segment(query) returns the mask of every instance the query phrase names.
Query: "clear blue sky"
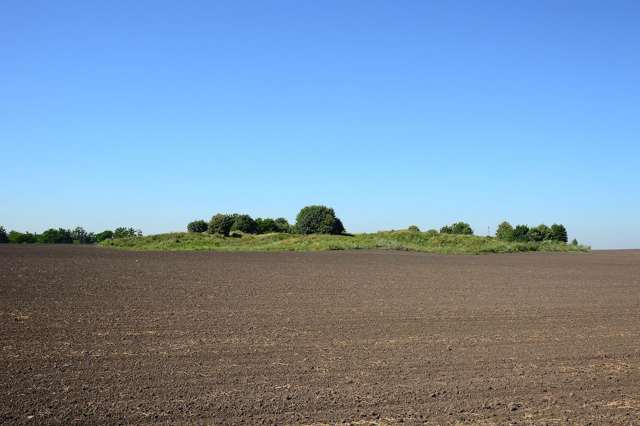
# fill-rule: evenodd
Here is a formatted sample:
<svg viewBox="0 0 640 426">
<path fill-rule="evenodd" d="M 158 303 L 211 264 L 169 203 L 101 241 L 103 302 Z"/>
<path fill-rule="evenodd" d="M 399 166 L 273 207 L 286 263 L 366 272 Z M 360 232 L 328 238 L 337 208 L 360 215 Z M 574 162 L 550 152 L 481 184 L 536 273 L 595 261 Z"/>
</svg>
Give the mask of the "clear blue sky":
<svg viewBox="0 0 640 426">
<path fill-rule="evenodd" d="M 226 1 L 45 1 L 5 0 L 0 3 L 0 147 L 2 153 L 0 223 L 9 229 L 39 231 L 49 227 L 82 225 L 93 232 L 126 224 L 150 233 L 180 230 L 192 219 L 209 217 L 216 212 L 245 212 L 255 216 L 284 216 L 292 221 L 301 206 L 318 203 L 333 206 L 350 232 L 403 228 L 414 223 L 425 230 L 458 220 L 468 221 L 480 235 L 506 218 L 515 224 L 565 223 L 572 237 L 598 248 L 640 248 L 640 1 Z"/>
</svg>

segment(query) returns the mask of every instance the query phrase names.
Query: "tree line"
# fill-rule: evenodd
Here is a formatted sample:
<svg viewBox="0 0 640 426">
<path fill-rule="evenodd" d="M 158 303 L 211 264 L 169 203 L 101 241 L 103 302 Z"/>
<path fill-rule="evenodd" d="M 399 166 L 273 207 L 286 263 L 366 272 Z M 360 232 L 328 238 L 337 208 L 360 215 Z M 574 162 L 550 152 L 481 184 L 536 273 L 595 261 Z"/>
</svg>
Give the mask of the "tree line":
<svg viewBox="0 0 640 426">
<path fill-rule="evenodd" d="M 565 226 L 561 224 L 554 224 L 550 226 L 543 224 L 534 227 L 530 227 L 526 225 L 518 225 L 514 228 L 509 222 L 505 221 L 498 225 L 496 232 L 496 238 L 504 241 L 531 242 L 553 241 L 567 243 L 568 241 L 568 234 Z M 577 245 L 577 240 L 573 239 L 572 244 Z"/>
<path fill-rule="evenodd" d="M 217 213 L 208 222 L 202 219 L 189 222 L 186 230 L 191 233 L 205 233 L 229 236 L 236 232 L 248 234 L 284 233 L 305 234 L 327 234 L 340 235 L 346 233 L 343 223 L 336 215 L 334 209 L 321 205 L 311 205 L 301 209 L 297 215 L 295 224 L 291 225 L 285 218 L 253 218 L 247 214 L 231 214 Z M 72 230 L 60 228 L 51 228 L 40 234 L 12 231 L 8 233 L 0 225 L 0 243 L 90 244 L 110 239 L 142 236 L 142 232 L 133 228 L 119 227 L 112 231 L 108 230 L 95 234 L 86 231 L 80 226 Z M 565 226 L 561 224 L 546 225 L 542 224 L 535 227 L 524 225 L 513 226 L 505 220 L 497 228 L 495 237 L 500 240 L 514 242 L 536 242 L 551 241 L 567 243 L 568 235 Z M 438 231 L 442 234 L 465 235 L 473 235 L 474 231 L 467 222 L 457 222 L 443 227 Z M 421 232 L 417 226 L 413 225 L 407 229 L 414 232 Z M 434 228 L 426 232 L 430 234 L 438 234 Z M 577 240 L 571 243 L 577 245 Z"/>
<path fill-rule="evenodd" d="M 543 224 L 534 227 L 530 227 L 526 225 L 518 225 L 514 228 L 509 222 L 505 221 L 498 225 L 495 236 L 498 240 L 513 242 L 534 242 L 551 241 L 568 243 L 568 234 L 565 226 L 561 224 L 554 224 L 550 226 Z M 458 222 L 451 225 L 445 225 L 440 230 L 440 234 L 469 235 L 473 235 L 474 231 L 468 223 L 462 222 Z M 407 230 L 419 232 L 419 228 L 413 224 Z M 439 232 L 433 229 L 426 232 L 430 234 L 436 234 Z M 573 239 L 572 243 L 574 246 L 578 244 L 577 240 Z"/>
<path fill-rule="evenodd" d="M 0 243 L 29 244 L 37 243 L 44 244 L 92 244 L 103 241 L 107 239 L 137 236 L 142 236 L 142 232 L 133 228 L 127 227 L 119 227 L 114 230 L 106 230 L 96 234 L 86 231 L 81 227 L 76 227 L 75 229 L 53 228 L 48 229 L 40 234 L 36 233 L 12 231 L 7 233 L 4 227 L 0 226 Z"/>
<path fill-rule="evenodd" d="M 188 232 L 197 233 L 207 232 L 224 236 L 229 236 L 235 231 L 250 234 L 283 233 L 310 234 L 332 234 L 337 235 L 345 233 L 345 228 L 333 209 L 322 205 L 305 206 L 298 214 L 294 225 L 290 225 L 286 219 L 281 217 L 275 219 L 269 218 L 259 218 L 253 219 L 249 214 L 228 214 L 220 213 L 216 214 L 207 222 L 201 219 L 190 222 L 187 226 Z"/>
</svg>

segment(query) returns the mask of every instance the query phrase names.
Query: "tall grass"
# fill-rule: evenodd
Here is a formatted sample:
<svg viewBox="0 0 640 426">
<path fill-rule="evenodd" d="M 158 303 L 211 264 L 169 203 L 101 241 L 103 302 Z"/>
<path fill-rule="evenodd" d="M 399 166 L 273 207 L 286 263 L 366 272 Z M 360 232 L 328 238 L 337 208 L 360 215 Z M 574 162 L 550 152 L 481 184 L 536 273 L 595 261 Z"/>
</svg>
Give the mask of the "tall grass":
<svg viewBox="0 0 640 426">
<path fill-rule="evenodd" d="M 436 253 L 455 254 L 503 253 L 516 252 L 543 251 L 582 252 L 590 251 L 588 246 L 575 246 L 551 241 L 537 242 L 508 242 L 489 237 L 427 233 L 411 231 L 382 231 L 384 232 L 356 234 L 351 236 L 341 235 L 302 235 L 277 233 L 260 235 L 248 235 L 244 234 L 240 237 L 224 237 L 216 235 L 192 233 L 173 233 L 108 240 L 101 243 L 102 246 L 122 249 L 164 251 L 311 251 L 377 249 L 402 250 Z"/>
</svg>

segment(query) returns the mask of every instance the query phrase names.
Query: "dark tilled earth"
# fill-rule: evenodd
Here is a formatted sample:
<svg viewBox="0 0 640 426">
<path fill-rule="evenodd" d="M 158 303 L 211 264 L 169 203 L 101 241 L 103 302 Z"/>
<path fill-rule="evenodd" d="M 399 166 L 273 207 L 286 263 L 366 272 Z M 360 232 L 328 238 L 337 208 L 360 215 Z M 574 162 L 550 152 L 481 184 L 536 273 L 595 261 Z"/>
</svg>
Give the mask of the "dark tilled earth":
<svg viewBox="0 0 640 426">
<path fill-rule="evenodd" d="M 0 246 L 0 424 L 85 423 L 316 424 L 320 423 L 435 424 L 640 424 L 640 251 L 596 252 L 589 254 L 529 254 L 449 256 L 399 252 L 245 253 L 146 253 L 114 251 L 92 247 L 12 246 Z"/>
</svg>

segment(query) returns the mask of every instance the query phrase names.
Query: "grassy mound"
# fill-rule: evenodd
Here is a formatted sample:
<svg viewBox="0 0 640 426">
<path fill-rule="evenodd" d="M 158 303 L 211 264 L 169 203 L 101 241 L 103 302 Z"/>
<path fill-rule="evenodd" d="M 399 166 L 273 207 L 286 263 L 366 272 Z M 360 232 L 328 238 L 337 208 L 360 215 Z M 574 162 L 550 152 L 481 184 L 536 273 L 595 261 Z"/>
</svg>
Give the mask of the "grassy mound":
<svg viewBox="0 0 640 426">
<path fill-rule="evenodd" d="M 449 254 L 468 254 L 543 251 L 582 252 L 590 251 L 589 247 L 569 245 L 562 243 L 548 241 L 542 242 L 508 242 L 489 237 L 462 235 L 437 234 L 407 231 L 386 231 L 377 233 L 357 234 L 351 236 L 341 235 L 307 235 L 285 234 L 243 235 L 239 237 L 224 237 L 216 235 L 193 233 L 172 233 L 138 237 L 123 238 L 103 241 L 102 246 L 122 249 L 166 251 L 192 251 L 196 250 L 213 251 L 314 251 L 337 250 L 379 249 L 403 250 Z"/>
</svg>

